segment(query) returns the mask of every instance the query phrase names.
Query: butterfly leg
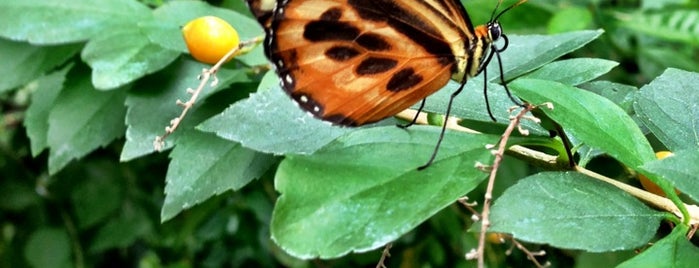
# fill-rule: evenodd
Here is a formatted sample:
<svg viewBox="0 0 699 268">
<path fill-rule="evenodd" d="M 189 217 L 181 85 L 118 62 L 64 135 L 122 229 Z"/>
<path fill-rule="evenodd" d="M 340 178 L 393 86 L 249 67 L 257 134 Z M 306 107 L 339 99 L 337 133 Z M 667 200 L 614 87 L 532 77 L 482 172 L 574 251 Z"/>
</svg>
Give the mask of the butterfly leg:
<svg viewBox="0 0 699 268">
<path fill-rule="evenodd" d="M 489 102 L 489 100 L 487 92 L 487 69 L 483 69 L 483 80 L 484 78 L 483 87 L 483 94 L 485 99 L 486 109 L 488 113 L 489 116 L 493 122 L 498 122 L 492 113 Z"/>
<path fill-rule="evenodd" d="M 515 98 L 511 93 L 505 81 L 504 76 L 501 57 L 500 54 L 502 52 L 506 49 L 509 43 L 509 41 L 506 35 L 502 35 L 501 38 L 503 38 L 505 42 L 505 45 L 501 48 L 496 48 L 493 44 L 493 51 L 496 56 L 498 60 L 498 64 L 500 73 L 500 79 L 503 86 L 510 100 L 518 106 L 523 107 L 524 109 L 525 106 L 520 99 Z M 492 114 L 491 117 L 492 119 Z"/>
<path fill-rule="evenodd" d="M 430 166 L 433 162 L 439 150 L 440 146 L 445 134 L 447 125 L 446 122 L 442 125 L 442 128 L 434 150 L 428 161 L 423 165 L 417 168 L 418 170 L 422 170 Z M 466 83 L 467 79 L 464 77 L 459 88 L 451 94 L 445 115 L 445 118 L 449 118 L 451 111 L 453 101 L 455 97 L 459 95 L 463 89 Z M 423 102 L 424 105 L 424 99 Z"/>
<path fill-rule="evenodd" d="M 423 109 L 425 104 L 426 99 L 427 98 L 423 99 L 413 119 L 409 123 L 405 124 L 398 124 L 397 127 L 405 129 L 415 124 L 419 116 Z"/>
<path fill-rule="evenodd" d="M 500 70 L 500 78 L 501 82 L 505 88 L 508 95 L 511 100 L 518 106 L 523 106 L 520 102 L 514 99 L 509 90 L 504 79 L 502 63 L 501 62 L 501 58 L 499 53 L 505 51 L 509 44 L 508 38 L 504 35 L 500 36 L 504 41 L 504 45 L 499 48 L 494 45 L 496 44 L 491 44 L 491 49 L 487 57 L 483 62 L 479 68 L 478 73 L 483 73 L 483 94 L 485 99 L 486 109 L 490 118 L 494 122 L 498 122 L 494 116 L 490 107 L 487 91 L 488 78 L 487 77 L 487 67 L 490 62 L 495 54 L 497 54 L 499 70 Z"/>
<path fill-rule="evenodd" d="M 499 64 L 500 72 L 500 79 L 503 86 L 510 100 L 516 105 L 524 108 L 525 106 L 520 99 L 514 97 L 509 89 L 502 73 L 503 69 L 501 64 Z M 500 54 L 496 53 L 499 63 L 500 61 Z"/>
</svg>

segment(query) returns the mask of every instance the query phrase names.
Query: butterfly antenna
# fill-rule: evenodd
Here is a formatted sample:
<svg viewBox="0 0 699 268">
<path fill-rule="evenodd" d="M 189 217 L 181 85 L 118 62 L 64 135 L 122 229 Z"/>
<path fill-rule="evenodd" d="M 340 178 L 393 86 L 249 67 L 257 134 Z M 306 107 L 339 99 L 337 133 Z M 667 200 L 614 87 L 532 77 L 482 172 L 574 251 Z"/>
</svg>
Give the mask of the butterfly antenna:
<svg viewBox="0 0 699 268">
<path fill-rule="evenodd" d="M 493 22 L 495 18 L 500 16 L 500 14 L 496 15 L 497 11 L 502 3 L 502 0 L 499 0 L 494 9 L 491 15 L 490 22 Z"/>
<path fill-rule="evenodd" d="M 510 6 L 509 6 L 500 12 L 499 12 L 493 19 L 491 15 L 491 22 L 497 21 L 503 14 L 512 9 L 528 1 L 529 0 L 521 0 L 516 3 Z M 494 9 L 493 13 L 494 15 L 497 9 L 500 5 L 502 1 L 502 0 L 498 2 L 498 3 L 495 10 Z"/>
</svg>

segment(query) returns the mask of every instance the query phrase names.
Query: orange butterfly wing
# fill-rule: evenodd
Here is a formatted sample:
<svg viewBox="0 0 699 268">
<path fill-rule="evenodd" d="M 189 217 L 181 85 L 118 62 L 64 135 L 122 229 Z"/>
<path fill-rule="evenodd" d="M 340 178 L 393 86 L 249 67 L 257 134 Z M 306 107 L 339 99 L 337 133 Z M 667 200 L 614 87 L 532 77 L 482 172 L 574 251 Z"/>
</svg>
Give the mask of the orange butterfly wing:
<svg viewBox="0 0 699 268">
<path fill-rule="evenodd" d="M 443 87 L 454 73 L 461 79 L 475 63 L 468 59 L 475 44 L 472 25 L 460 2 L 449 0 L 437 1 L 397 0 L 290 0 L 279 2 L 272 18 L 265 46 L 267 55 L 276 67 L 284 89 L 303 109 L 324 120 L 343 125 L 362 125 L 390 117 L 407 108 Z"/>
</svg>

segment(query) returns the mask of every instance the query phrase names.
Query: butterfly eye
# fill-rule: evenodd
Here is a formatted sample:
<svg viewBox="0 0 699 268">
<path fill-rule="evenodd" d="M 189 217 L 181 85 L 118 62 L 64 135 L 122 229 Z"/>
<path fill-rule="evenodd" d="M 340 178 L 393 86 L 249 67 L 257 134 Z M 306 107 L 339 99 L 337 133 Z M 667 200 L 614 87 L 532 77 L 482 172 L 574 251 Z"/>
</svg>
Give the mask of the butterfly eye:
<svg viewBox="0 0 699 268">
<path fill-rule="evenodd" d="M 496 21 L 494 22 L 488 23 L 488 27 L 489 33 L 490 36 L 492 41 L 495 41 L 499 39 L 502 35 L 503 31 L 501 25 Z"/>
</svg>

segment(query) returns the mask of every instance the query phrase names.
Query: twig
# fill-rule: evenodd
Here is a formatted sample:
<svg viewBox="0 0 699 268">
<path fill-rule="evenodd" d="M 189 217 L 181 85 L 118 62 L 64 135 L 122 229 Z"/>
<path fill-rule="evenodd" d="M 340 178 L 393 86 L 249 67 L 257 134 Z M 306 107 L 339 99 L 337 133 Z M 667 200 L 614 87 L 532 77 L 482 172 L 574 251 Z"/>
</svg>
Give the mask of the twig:
<svg viewBox="0 0 699 268">
<path fill-rule="evenodd" d="M 457 201 L 461 204 L 468 210 L 471 212 L 472 216 L 471 218 L 474 222 L 479 220 L 481 216 L 480 217 L 480 213 L 476 210 L 474 208 L 477 204 L 477 202 L 468 202 L 468 197 L 464 196 L 464 197 L 458 199 Z"/>
<path fill-rule="evenodd" d="M 497 171 L 502 160 L 506 149 L 507 149 L 507 141 L 514 130 L 519 124 L 523 116 L 534 108 L 534 106 L 527 104 L 525 108 L 520 111 L 516 116 L 510 119 L 510 123 L 502 135 L 499 144 L 497 151 L 494 152 L 495 157 L 490 174 L 483 203 L 483 210 L 481 214 L 481 227 L 478 247 L 475 254 L 476 254 L 478 261 L 478 267 L 480 268 L 485 267 L 484 253 L 485 247 L 487 229 L 489 228 L 490 224 L 489 217 L 490 209 L 490 205 L 492 201 L 492 193 L 497 172 Z"/>
<path fill-rule="evenodd" d="M 184 118 L 195 103 L 199 95 L 212 77 L 214 78 L 210 85 L 214 88 L 218 82 L 218 80 L 215 75 L 224 63 L 241 52 L 245 48 L 253 44 L 260 43 L 263 37 L 257 37 L 250 40 L 241 42 L 238 46 L 232 49 L 225 55 L 213 66 L 209 69 L 203 69 L 201 74 L 198 77 L 200 83 L 196 89 L 188 88 L 186 92 L 192 96 L 185 103 L 178 99 L 176 104 L 183 107 L 181 114 L 177 117 L 171 120 L 169 125 L 165 129 L 165 133 L 160 136 L 156 136 L 153 145 L 156 151 L 160 151 L 164 146 L 165 139 L 176 130 Z"/>
<path fill-rule="evenodd" d="M 642 201 L 659 209 L 670 212 L 680 218 L 683 218 L 682 213 L 676 205 L 671 200 L 623 183 L 596 173 L 579 166 L 576 166 L 575 170 L 592 178 L 611 184 L 632 195 Z M 690 216 L 689 223 L 693 225 L 699 224 L 699 207 L 695 205 L 686 204 L 686 203 L 684 204 L 688 211 Z"/>
<path fill-rule="evenodd" d="M 512 237 L 510 237 L 510 239 L 514 246 L 525 254 L 529 260 L 533 262 L 535 266 L 541 268 L 550 266 L 550 262 L 546 262 L 545 264 L 542 264 L 535 258 L 546 255 L 546 252 L 542 250 L 537 252 L 533 252 L 528 249 L 518 241 L 516 240 Z M 511 250 L 508 250 L 508 255 L 511 254 Z"/>
<path fill-rule="evenodd" d="M 386 244 L 382 252 L 381 258 L 380 259 L 376 266 L 376 268 L 386 268 L 385 261 L 389 256 L 390 258 L 390 250 L 392 246 L 392 243 L 387 243 L 389 244 Z"/>
<path fill-rule="evenodd" d="M 451 116 L 445 120 L 446 127 L 449 129 L 455 130 L 463 132 L 477 134 L 481 132 L 470 129 L 464 127 L 458 124 L 461 119 Z M 411 109 L 407 109 L 395 115 L 396 117 L 404 119 L 411 122 L 415 116 L 418 110 Z M 421 112 L 420 113 L 415 121 L 415 124 L 428 125 L 427 113 Z"/>
</svg>

